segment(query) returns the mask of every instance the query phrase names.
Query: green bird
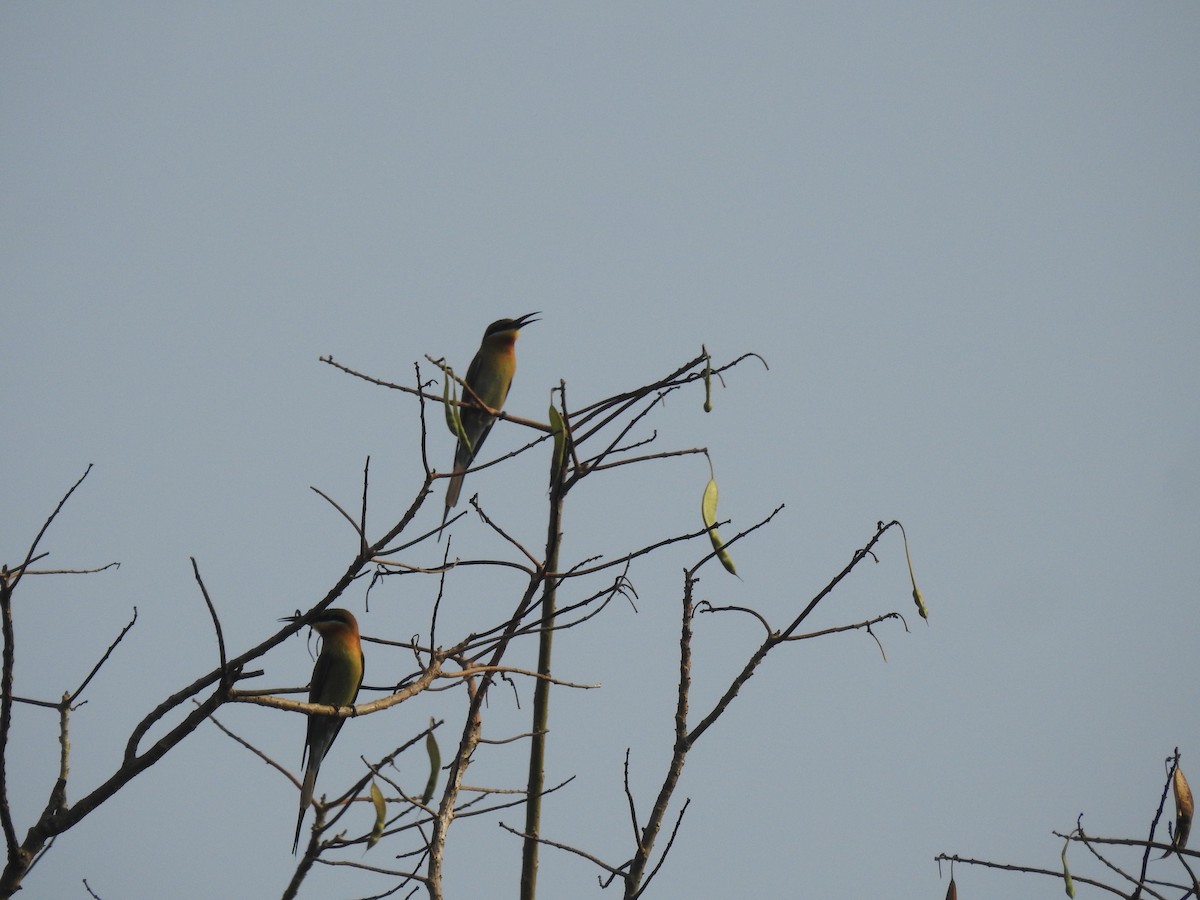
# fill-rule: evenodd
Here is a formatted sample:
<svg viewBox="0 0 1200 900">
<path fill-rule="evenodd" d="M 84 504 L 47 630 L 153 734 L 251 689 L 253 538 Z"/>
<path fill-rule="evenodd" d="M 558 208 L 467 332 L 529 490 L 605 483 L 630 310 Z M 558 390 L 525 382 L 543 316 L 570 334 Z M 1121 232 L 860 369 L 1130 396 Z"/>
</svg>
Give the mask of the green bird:
<svg viewBox="0 0 1200 900">
<path fill-rule="evenodd" d="M 516 368 L 515 343 L 521 328 L 538 320 L 534 318 L 540 312 L 534 312 L 515 319 L 508 318 L 495 321 L 486 328 L 479 350 L 472 359 L 464 381 L 470 390 L 464 393 L 460 416 L 467 443 L 460 438 L 457 444 L 452 477 L 447 490 L 442 524 L 443 528 L 450 510 L 458 501 L 465 472 L 469 468 L 495 421 L 494 411 L 502 410 L 509 391 Z M 479 406 L 480 400 L 488 409 Z"/>
<path fill-rule="evenodd" d="M 311 625 L 322 637 L 321 649 L 314 667 L 308 698 L 309 703 L 340 707 L 353 706 L 364 675 L 364 660 L 357 621 L 352 613 L 344 609 L 326 609 Z M 293 848 L 296 854 L 304 816 L 311 803 L 320 766 L 345 721 L 342 717 L 315 714 L 308 717 L 307 736 L 302 765 L 306 763 Z M 282 621 L 297 621 L 298 616 L 285 617 Z"/>
</svg>

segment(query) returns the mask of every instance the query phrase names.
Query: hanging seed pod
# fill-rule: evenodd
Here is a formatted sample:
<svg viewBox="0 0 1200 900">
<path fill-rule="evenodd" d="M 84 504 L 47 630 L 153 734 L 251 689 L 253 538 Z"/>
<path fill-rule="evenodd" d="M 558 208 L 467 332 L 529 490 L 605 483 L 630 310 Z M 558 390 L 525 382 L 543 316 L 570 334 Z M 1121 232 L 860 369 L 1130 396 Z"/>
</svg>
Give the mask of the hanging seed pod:
<svg viewBox="0 0 1200 900">
<path fill-rule="evenodd" d="M 710 478 L 706 486 L 702 500 L 702 517 L 717 557 L 727 571 L 737 576 L 735 566 L 716 529 L 718 494 L 718 488 L 715 479 Z"/>
<path fill-rule="evenodd" d="M 912 595 L 920 616 L 928 622 L 928 611 L 923 599 L 923 597 L 915 581 L 907 540 L 906 533 L 902 524 L 900 525 L 909 572 L 912 585 Z"/>
<path fill-rule="evenodd" d="M 710 413 L 713 408 L 711 390 L 711 378 L 712 374 L 711 363 L 711 358 L 708 354 L 705 347 L 705 366 L 704 373 L 705 399 L 703 408 L 706 413 Z"/>
<path fill-rule="evenodd" d="M 710 529 L 715 528 L 717 507 L 718 501 L 718 486 L 714 479 L 710 478 L 706 486 L 702 499 L 702 516 L 705 526 Z"/>
<path fill-rule="evenodd" d="M 954 879 L 952 875 L 947 891 L 945 900 L 957 900 L 957 893 Z"/>
<path fill-rule="evenodd" d="M 1061 855 L 1063 868 L 1064 888 L 1066 893 L 1069 898 L 1075 898 L 1075 887 L 1067 863 L 1067 850 L 1070 842 L 1069 838 L 1064 845 Z"/>
<path fill-rule="evenodd" d="M 432 730 L 427 735 L 425 743 L 430 765 L 430 772 L 421 801 L 423 805 L 428 804 L 432 797 L 436 787 L 441 764 L 440 750 Z M 431 727 L 434 721 L 431 719 Z"/>
</svg>

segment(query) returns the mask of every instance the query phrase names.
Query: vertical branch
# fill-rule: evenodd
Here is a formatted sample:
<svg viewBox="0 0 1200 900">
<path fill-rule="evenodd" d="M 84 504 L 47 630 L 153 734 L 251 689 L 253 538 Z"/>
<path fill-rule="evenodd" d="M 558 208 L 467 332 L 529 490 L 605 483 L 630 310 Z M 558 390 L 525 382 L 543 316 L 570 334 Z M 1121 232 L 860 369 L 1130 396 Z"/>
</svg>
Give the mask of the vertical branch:
<svg viewBox="0 0 1200 900">
<path fill-rule="evenodd" d="M 13 574 L 6 567 L 0 568 L 0 627 L 3 637 L 2 661 L 0 665 L 0 827 L 3 831 L 7 852 L 7 870 L 27 867 L 31 855 L 21 858 L 24 852 L 18 843 L 7 791 L 7 753 L 11 728 L 14 660 L 15 656 L 12 611 L 12 596 L 16 586 L 28 569 L 35 556 L 39 543 L 61 510 L 90 472 L 93 465 L 89 464 L 82 475 L 63 496 L 41 527 L 30 546 L 23 562 Z"/>
<path fill-rule="evenodd" d="M 625 899 L 630 900 L 640 896 L 650 855 L 666 814 L 671 798 L 678 783 L 691 744 L 687 723 L 691 676 L 691 653 L 694 576 L 690 573 L 685 573 L 680 643 L 680 669 L 675 718 L 675 738 L 674 749 L 668 771 L 646 825 L 641 834 L 636 851 L 625 879 Z"/>
<path fill-rule="evenodd" d="M 368 455 L 364 464 L 363 477 L 363 484 L 359 525 L 360 546 L 359 551 L 360 555 L 365 555 L 368 549 L 366 536 L 367 526 L 368 491 L 369 481 L 369 476 L 370 456 Z"/>
<path fill-rule="evenodd" d="M 10 582 L 6 568 L 0 581 L 0 626 L 3 636 L 2 669 L 0 669 L 0 825 L 3 829 L 9 865 L 15 864 L 19 849 L 7 789 L 7 764 L 13 700 L 14 636 L 12 613 L 12 592 L 15 581 Z"/>
<path fill-rule="evenodd" d="M 466 683 L 471 700 L 460 744 L 450 768 L 446 785 L 437 813 L 433 818 L 431 835 L 428 844 L 429 859 L 427 884 L 430 900 L 443 900 L 444 852 L 449 829 L 455 814 L 455 808 L 467 766 L 479 740 L 482 724 L 480 706 L 488 681 L 486 676 L 482 685 L 476 685 L 474 678 L 469 678 Z"/>
<path fill-rule="evenodd" d="M 69 729 L 69 717 L 71 710 L 71 695 L 68 691 L 64 693 L 59 706 L 60 728 L 60 770 L 58 779 L 51 793 L 50 802 L 47 811 L 52 815 L 56 815 L 67 808 L 66 788 L 69 772 L 69 756 L 70 752 Z"/>
<path fill-rule="evenodd" d="M 545 750 L 548 725 L 552 644 L 554 630 L 558 579 L 552 575 L 544 581 L 538 661 L 538 677 L 534 690 L 533 717 L 527 790 L 525 835 L 523 848 L 520 896 L 521 900 L 534 900 L 536 893 L 540 824 L 545 773 Z M 562 535 L 561 520 L 565 490 L 559 473 L 552 476 L 545 570 L 550 573 L 557 572 Z"/>
<path fill-rule="evenodd" d="M 1165 807 L 1168 794 L 1170 792 L 1174 774 L 1179 762 L 1179 754 L 1178 747 L 1176 747 L 1173 763 L 1169 769 L 1158 807 L 1152 820 L 1149 833 L 1143 853 L 1141 868 L 1136 884 L 1136 888 L 1131 896 L 1131 900 L 1139 900 L 1146 883 L 1146 879 L 1151 850 L 1157 828 Z"/>
<path fill-rule="evenodd" d="M 472 688 L 473 682 L 467 681 L 470 700 L 460 745 L 449 766 L 446 787 L 434 821 L 429 846 L 429 877 L 427 883 L 431 900 L 442 900 L 443 855 L 447 834 L 455 813 L 455 806 L 471 756 L 478 743 L 481 729 L 481 710 L 491 683 L 491 675 L 482 678 L 477 688 Z M 512 616 L 494 646 L 487 667 L 492 668 L 499 665 L 531 605 L 545 574 L 544 566 L 533 575 Z"/>
</svg>

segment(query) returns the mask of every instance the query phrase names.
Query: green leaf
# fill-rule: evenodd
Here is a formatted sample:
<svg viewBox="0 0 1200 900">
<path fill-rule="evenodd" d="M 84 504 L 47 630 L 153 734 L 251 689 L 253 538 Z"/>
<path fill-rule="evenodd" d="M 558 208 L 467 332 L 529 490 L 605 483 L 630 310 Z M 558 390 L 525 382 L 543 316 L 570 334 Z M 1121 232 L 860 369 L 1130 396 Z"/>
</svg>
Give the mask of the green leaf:
<svg viewBox="0 0 1200 900">
<path fill-rule="evenodd" d="M 444 382 L 443 399 L 447 426 L 452 434 L 467 447 L 470 452 L 472 445 L 461 420 L 460 406 L 458 404 L 458 397 L 457 388 L 454 384 L 453 371 L 448 368 L 444 370 Z"/>
<path fill-rule="evenodd" d="M 381 839 L 386 822 L 387 815 L 385 799 L 376 782 L 372 780 L 370 791 L 370 796 L 375 812 L 375 822 L 367 844 L 367 849 L 371 848 Z"/>
</svg>

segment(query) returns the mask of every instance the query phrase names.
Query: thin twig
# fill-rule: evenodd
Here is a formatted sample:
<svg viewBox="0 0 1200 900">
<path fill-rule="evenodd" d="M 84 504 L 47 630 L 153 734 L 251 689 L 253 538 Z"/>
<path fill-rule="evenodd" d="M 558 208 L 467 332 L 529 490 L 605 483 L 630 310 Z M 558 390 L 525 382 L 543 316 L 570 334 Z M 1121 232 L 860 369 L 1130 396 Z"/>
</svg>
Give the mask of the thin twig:
<svg viewBox="0 0 1200 900">
<path fill-rule="evenodd" d="M 690 798 L 686 798 L 679 812 L 666 846 L 654 868 L 647 876 L 639 891 L 635 894 L 634 898 L 641 897 L 646 890 L 665 862 L 673 846 L 687 809 L 690 805 Z"/>
<path fill-rule="evenodd" d="M 1165 781 L 1159 804 L 1151 823 L 1147 844 L 1144 848 L 1141 869 L 1138 881 L 1138 885 L 1130 900 L 1137 900 L 1141 893 L 1146 876 L 1151 849 L 1150 844 L 1154 840 L 1154 835 L 1166 804 L 1166 799 L 1172 783 L 1173 769 Z"/>
<path fill-rule="evenodd" d="M 219 618 L 199 571 L 197 562 L 194 557 L 190 557 L 195 579 L 201 591 L 212 620 L 217 639 L 219 654 L 219 662 L 221 674 L 221 683 L 224 688 L 228 690 L 230 681 L 223 632 Z"/>
<path fill-rule="evenodd" d="M 641 835 L 641 830 L 638 821 L 635 802 L 631 789 L 629 776 L 630 748 L 627 747 L 625 754 L 623 776 L 623 787 L 629 809 L 634 840 L 640 847 Z"/>
<path fill-rule="evenodd" d="M 339 504 L 323 491 L 315 486 L 310 485 L 310 489 L 316 493 L 329 503 L 351 526 L 354 529 L 360 540 L 360 547 L 365 545 L 366 538 L 364 533 L 358 522 Z"/>
<path fill-rule="evenodd" d="M 739 612 L 747 614 L 757 619 L 770 637 L 775 633 L 764 616 L 752 608 L 734 605 L 714 606 L 708 601 L 702 601 L 696 605 L 696 614 L 726 612 Z"/>
<path fill-rule="evenodd" d="M 444 402 L 441 396 L 427 392 L 419 388 L 414 388 L 407 385 L 393 383 L 367 375 L 357 371 L 334 360 L 331 355 L 319 357 L 319 361 L 330 365 L 348 374 L 376 385 L 416 396 L 426 401 L 442 404 Z M 550 428 L 548 424 L 527 419 L 507 413 L 501 410 L 494 410 L 495 418 L 511 422 L 532 429 L 550 433 Z M 461 400 L 458 405 L 464 405 Z"/>
<path fill-rule="evenodd" d="M 360 537 L 360 555 L 365 553 L 367 549 L 366 531 L 367 527 L 368 494 L 369 480 L 370 457 L 368 454 L 365 461 L 363 472 L 363 482 L 361 502 L 361 510 L 360 517 L 357 529 Z"/>
<path fill-rule="evenodd" d="M 117 646 L 133 627 L 137 620 L 137 608 L 136 605 L 133 609 L 133 616 L 129 623 L 124 627 L 80 685 L 70 696 L 70 703 L 74 704 L 83 691 L 111 655 Z"/>
<path fill-rule="evenodd" d="M 500 828 L 526 841 L 531 841 L 571 853 L 589 861 L 608 872 L 616 875 L 620 875 L 620 870 L 611 866 L 592 854 L 575 847 L 537 835 L 524 832 L 514 828 L 502 822 L 497 822 Z"/>
<path fill-rule="evenodd" d="M 1061 880 L 1063 876 L 1062 871 L 1020 865 L 1004 864 L 954 855 L 939 854 L 934 861 L 945 861 L 966 865 L 971 865 L 1007 871 L 1034 874 L 1045 875 Z M 1125 896 L 1121 891 L 1101 881 L 1073 874 L 1071 879 L 1077 883 L 1088 884 L 1121 897 Z"/>
<path fill-rule="evenodd" d="M 55 508 L 44 522 L 30 546 L 23 562 L 15 569 L 16 575 L 10 585 L 10 590 L 14 589 L 30 564 L 34 560 L 37 548 L 42 538 L 72 495 L 87 477 L 94 465 L 89 463 L 84 472 L 59 501 Z"/>
<path fill-rule="evenodd" d="M 227 727 L 213 715 L 209 715 L 208 720 L 228 737 L 260 759 L 269 766 L 275 769 L 292 781 L 297 788 L 301 786 L 299 780 L 284 766 L 275 760 Z"/>
<path fill-rule="evenodd" d="M 101 573 L 109 569 L 120 569 L 120 561 L 114 561 L 101 566 L 83 569 L 26 569 L 24 574 L 30 576 L 63 575 L 81 575 Z M 43 553 L 34 558 L 31 562 L 44 558 L 50 554 Z"/>
</svg>

